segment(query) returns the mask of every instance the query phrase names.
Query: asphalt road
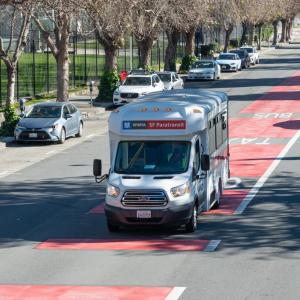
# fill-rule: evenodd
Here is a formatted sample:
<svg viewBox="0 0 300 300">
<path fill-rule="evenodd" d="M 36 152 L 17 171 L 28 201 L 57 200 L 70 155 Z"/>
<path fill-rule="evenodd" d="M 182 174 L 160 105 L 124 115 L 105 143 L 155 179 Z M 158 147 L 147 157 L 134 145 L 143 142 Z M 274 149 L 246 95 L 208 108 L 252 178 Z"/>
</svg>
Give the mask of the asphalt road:
<svg viewBox="0 0 300 300">
<path fill-rule="evenodd" d="M 0 163 L 2 175 L 0 179 L 0 285 L 29 285 L 114 286 L 171 287 L 186 287 L 180 299 L 194 300 L 207 299 L 298 299 L 300 292 L 299 278 L 300 240 L 300 200 L 299 138 L 293 145 L 263 185 L 254 199 L 241 215 L 199 216 L 198 232 L 189 235 L 182 231 L 142 230 L 132 229 L 113 234 L 107 231 L 103 214 L 93 214 L 88 212 L 103 201 L 105 187 L 95 183 L 92 175 L 92 159 L 101 158 L 105 163 L 104 169 L 109 169 L 109 148 L 104 119 L 98 126 L 90 125 L 92 129 L 86 137 L 76 141 L 68 140 L 65 147 L 49 146 L 13 147 L 0 150 L 0 157 L 6 157 Z M 261 56 L 261 64 L 238 73 L 225 74 L 222 80 L 214 82 L 187 82 L 188 87 L 202 87 L 227 92 L 230 97 L 230 118 L 237 118 L 240 111 L 274 87 L 300 70 L 299 48 L 270 50 Z M 146 251 L 96 250 L 36 249 L 37 245 L 49 239 L 114 239 L 137 240 L 154 239 L 164 241 L 171 239 L 222 240 L 215 252 L 191 251 Z M 249 176 L 242 179 L 242 189 L 251 189 L 258 179 Z M 20 159 L 20 163 L 12 164 L 12 157 Z M 299 112 L 295 112 L 295 117 L 299 119 Z M 296 130 L 300 129 L 298 121 Z"/>
</svg>

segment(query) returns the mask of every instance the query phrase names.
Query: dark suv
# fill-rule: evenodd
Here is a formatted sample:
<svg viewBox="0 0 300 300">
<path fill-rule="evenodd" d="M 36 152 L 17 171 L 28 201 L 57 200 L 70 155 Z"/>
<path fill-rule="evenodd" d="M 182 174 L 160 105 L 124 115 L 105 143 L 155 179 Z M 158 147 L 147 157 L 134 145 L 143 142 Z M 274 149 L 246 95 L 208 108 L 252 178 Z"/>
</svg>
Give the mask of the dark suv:
<svg viewBox="0 0 300 300">
<path fill-rule="evenodd" d="M 237 50 L 231 50 L 230 53 L 234 53 L 238 55 L 240 58 L 242 63 L 241 64 L 242 68 L 249 68 L 251 65 L 251 60 L 249 55 L 247 51 L 243 49 L 239 49 Z"/>
</svg>

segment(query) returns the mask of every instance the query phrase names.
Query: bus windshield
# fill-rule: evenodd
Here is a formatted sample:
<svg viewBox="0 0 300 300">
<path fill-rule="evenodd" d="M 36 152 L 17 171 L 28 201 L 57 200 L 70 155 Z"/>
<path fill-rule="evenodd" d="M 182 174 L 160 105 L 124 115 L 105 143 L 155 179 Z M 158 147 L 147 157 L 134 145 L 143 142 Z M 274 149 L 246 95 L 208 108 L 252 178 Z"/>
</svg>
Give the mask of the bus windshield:
<svg viewBox="0 0 300 300">
<path fill-rule="evenodd" d="M 142 174 L 146 175 L 151 174 L 178 174 L 186 172 L 188 168 L 191 144 L 190 142 L 170 141 L 124 141 L 119 143 L 118 148 L 115 166 L 115 172 L 123 174 Z"/>
</svg>

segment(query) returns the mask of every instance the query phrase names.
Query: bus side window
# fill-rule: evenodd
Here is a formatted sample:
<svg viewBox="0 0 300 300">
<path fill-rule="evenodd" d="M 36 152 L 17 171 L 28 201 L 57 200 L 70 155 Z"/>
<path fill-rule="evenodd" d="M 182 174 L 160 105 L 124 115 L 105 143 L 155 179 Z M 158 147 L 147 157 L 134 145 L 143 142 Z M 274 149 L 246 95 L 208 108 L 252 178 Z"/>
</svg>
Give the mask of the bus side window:
<svg viewBox="0 0 300 300">
<path fill-rule="evenodd" d="M 200 147 L 199 140 L 197 140 L 195 146 L 195 153 L 194 162 L 193 166 L 197 172 L 197 174 L 200 168 Z"/>
<path fill-rule="evenodd" d="M 222 133 L 223 141 L 224 143 L 227 139 L 228 137 L 228 130 L 227 126 L 228 128 L 227 121 L 227 114 L 226 112 L 221 115 L 222 123 Z"/>
<path fill-rule="evenodd" d="M 211 119 L 209 122 L 208 126 L 209 134 L 209 154 L 212 154 L 216 149 L 216 140 L 215 123 L 215 119 Z"/>
<path fill-rule="evenodd" d="M 219 148 L 223 143 L 223 133 L 222 124 L 222 120 L 220 115 L 219 114 L 216 118 L 216 147 Z"/>
</svg>

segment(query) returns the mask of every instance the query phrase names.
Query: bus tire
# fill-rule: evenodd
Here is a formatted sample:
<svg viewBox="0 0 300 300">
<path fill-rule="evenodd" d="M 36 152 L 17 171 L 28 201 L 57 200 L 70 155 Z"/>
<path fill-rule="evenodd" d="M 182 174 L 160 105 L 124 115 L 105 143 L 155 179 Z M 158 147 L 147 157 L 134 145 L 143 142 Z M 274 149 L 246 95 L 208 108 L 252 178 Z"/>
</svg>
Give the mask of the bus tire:
<svg viewBox="0 0 300 300">
<path fill-rule="evenodd" d="M 189 221 L 185 226 L 186 232 L 191 233 L 195 232 L 197 228 L 197 219 L 198 211 L 196 203 L 195 203 L 193 207 L 193 210 L 192 215 Z"/>
<path fill-rule="evenodd" d="M 214 196 L 215 198 L 214 200 L 215 202 L 212 208 L 214 209 L 218 209 L 220 207 L 221 197 L 223 193 L 222 188 L 222 182 L 220 178 L 218 185 L 218 190 L 214 192 Z"/>
</svg>

